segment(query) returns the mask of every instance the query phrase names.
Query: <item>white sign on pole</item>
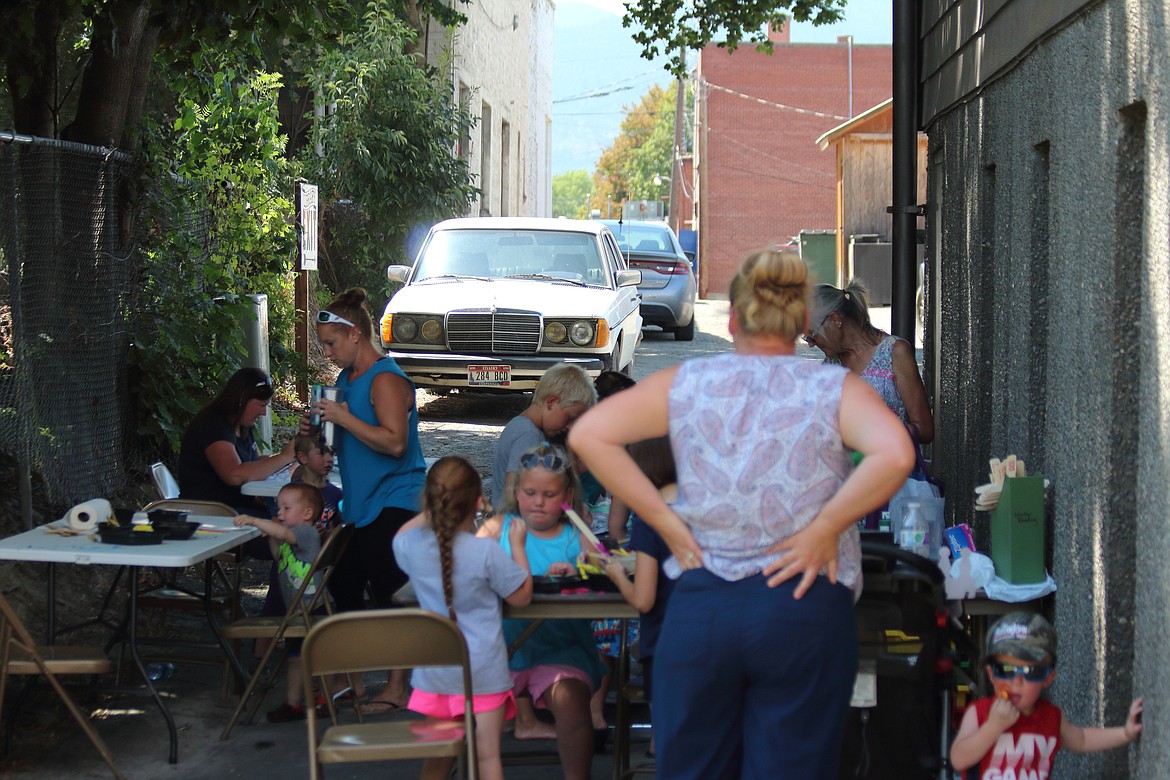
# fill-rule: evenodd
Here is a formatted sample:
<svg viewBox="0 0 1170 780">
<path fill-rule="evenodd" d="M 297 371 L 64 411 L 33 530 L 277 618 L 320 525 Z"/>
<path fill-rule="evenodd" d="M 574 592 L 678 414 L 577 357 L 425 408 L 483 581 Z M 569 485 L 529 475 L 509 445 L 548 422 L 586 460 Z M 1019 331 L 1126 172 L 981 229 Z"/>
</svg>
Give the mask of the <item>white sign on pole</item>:
<svg viewBox="0 0 1170 780">
<path fill-rule="evenodd" d="M 302 270 L 317 270 L 318 240 L 318 189 L 316 185 L 300 183 L 299 188 L 300 201 L 301 243 L 301 262 L 300 266 Z"/>
</svg>

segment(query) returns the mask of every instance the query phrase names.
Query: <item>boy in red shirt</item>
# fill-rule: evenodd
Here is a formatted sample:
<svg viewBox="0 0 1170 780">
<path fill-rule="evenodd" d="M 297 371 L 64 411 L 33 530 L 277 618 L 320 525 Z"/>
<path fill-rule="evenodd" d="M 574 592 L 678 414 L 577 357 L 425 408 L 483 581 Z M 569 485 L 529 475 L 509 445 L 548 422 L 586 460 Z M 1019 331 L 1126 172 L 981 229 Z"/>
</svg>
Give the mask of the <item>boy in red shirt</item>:
<svg viewBox="0 0 1170 780">
<path fill-rule="evenodd" d="M 1139 697 L 1132 703 L 1124 726 L 1108 728 L 1078 726 L 1069 722 L 1057 707 L 1040 696 L 1055 678 L 1056 638 L 1052 625 L 1040 614 L 1016 612 L 1004 616 L 991 627 L 988 640 L 986 672 L 994 687 L 995 695 L 977 700 L 968 707 L 950 751 L 950 760 L 954 769 L 961 771 L 979 764 L 978 780 L 999 780 L 1010 777 L 1048 780 L 1057 751 L 1062 747 L 1081 753 L 1104 751 L 1127 744 L 1140 736 L 1143 700 Z"/>
</svg>

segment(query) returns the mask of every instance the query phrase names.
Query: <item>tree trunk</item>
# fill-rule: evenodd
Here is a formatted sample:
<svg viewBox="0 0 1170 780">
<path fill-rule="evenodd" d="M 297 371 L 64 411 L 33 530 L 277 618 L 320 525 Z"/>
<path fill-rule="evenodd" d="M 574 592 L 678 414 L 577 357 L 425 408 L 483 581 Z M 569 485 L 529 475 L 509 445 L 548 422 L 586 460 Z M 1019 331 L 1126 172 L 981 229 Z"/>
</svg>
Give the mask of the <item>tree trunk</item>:
<svg viewBox="0 0 1170 780">
<path fill-rule="evenodd" d="M 59 4 L 39 3 L 34 10 L 27 51 L 21 46 L 13 46 L 5 62 L 6 85 L 13 105 L 13 128 L 16 133 L 49 138 L 57 137 L 58 88 L 57 77 L 59 66 L 57 53 L 63 11 Z"/>
<path fill-rule="evenodd" d="M 158 31 L 150 25 L 152 7 L 150 0 L 116 0 L 107 6 L 106 12 L 95 17 L 91 47 L 92 59 L 82 81 L 76 118 L 62 133 L 62 137 L 70 140 L 100 146 L 113 147 L 122 142 L 125 129 L 138 117 L 131 117 L 132 105 L 141 110 L 143 95 L 137 95 L 132 102 L 131 94 L 137 83 L 141 92 L 146 80 L 138 81 L 143 70 L 148 72 Z"/>
</svg>

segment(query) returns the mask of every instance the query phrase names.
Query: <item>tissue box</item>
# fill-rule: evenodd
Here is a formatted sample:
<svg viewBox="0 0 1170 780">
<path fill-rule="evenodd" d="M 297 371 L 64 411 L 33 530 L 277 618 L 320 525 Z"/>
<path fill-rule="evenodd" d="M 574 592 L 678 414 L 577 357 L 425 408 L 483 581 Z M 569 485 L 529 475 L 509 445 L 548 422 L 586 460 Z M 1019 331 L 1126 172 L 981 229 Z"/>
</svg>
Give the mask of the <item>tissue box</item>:
<svg viewBox="0 0 1170 780">
<path fill-rule="evenodd" d="M 1005 479 L 1001 496 L 997 505 L 991 514 L 991 556 L 997 576 L 1012 584 L 1028 584 L 1042 582 L 1046 579 L 1045 558 L 1045 500 L 1043 475 L 1037 475 Z"/>
<path fill-rule="evenodd" d="M 951 551 L 952 560 L 958 561 L 961 557 L 963 548 L 969 549 L 974 553 L 976 550 L 968 524 L 962 524 L 950 527 L 945 530 L 945 537 Z"/>
</svg>

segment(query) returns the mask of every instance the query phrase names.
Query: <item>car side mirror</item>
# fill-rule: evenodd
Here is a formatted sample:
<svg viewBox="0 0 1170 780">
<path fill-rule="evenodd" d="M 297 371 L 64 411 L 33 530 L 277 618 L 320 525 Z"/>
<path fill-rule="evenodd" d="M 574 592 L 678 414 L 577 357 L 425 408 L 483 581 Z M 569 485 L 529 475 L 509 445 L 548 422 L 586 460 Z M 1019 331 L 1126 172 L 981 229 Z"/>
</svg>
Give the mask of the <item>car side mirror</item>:
<svg viewBox="0 0 1170 780">
<path fill-rule="evenodd" d="M 617 287 L 634 286 L 641 284 L 642 280 L 642 274 L 641 270 L 625 269 L 618 271 L 615 276 Z"/>
<path fill-rule="evenodd" d="M 412 267 L 404 265 L 388 265 L 386 272 L 387 279 L 391 282 L 405 283 Z"/>
</svg>

